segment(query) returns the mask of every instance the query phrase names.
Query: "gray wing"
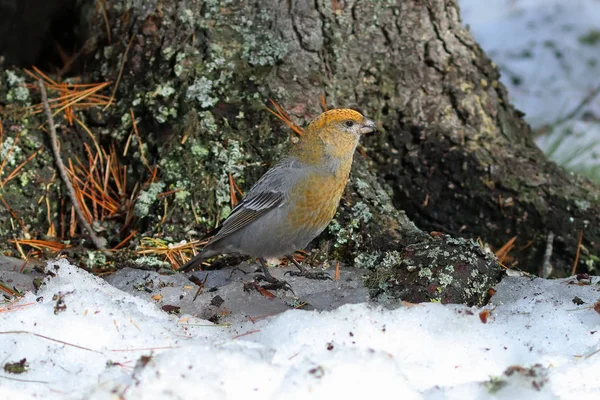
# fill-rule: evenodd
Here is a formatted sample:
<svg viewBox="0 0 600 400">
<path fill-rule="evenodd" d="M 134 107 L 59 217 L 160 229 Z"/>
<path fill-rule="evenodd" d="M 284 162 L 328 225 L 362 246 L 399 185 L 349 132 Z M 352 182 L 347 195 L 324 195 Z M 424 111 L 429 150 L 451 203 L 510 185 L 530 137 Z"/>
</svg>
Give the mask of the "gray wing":
<svg viewBox="0 0 600 400">
<path fill-rule="evenodd" d="M 305 165 L 294 159 L 287 158 L 282 160 L 267 171 L 251 189 L 239 204 L 234 208 L 229 216 L 225 221 L 216 236 L 210 241 L 208 245 L 222 239 L 243 228 L 267 212 L 283 205 L 288 201 L 288 195 L 290 187 L 294 185 L 306 172 Z"/>
</svg>

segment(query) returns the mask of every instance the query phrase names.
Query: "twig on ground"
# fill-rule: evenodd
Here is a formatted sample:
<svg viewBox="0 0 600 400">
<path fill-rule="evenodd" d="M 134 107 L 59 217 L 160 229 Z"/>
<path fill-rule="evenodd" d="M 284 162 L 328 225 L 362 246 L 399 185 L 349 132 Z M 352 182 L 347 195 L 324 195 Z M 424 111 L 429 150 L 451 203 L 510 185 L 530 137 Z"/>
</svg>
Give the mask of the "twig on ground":
<svg viewBox="0 0 600 400">
<path fill-rule="evenodd" d="M 32 335 L 40 338 L 58 343 L 64 345 L 96 353 L 103 354 L 101 351 L 96 350 L 82 346 L 74 344 L 64 341 L 43 335 L 38 333 L 27 331 L 1 331 L 0 334 L 1 335 L 23 334 Z"/>
<path fill-rule="evenodd" d="M 100 251 L 107 252 L 107 250 L 102 239 L 97 236 L 91 225 L 86 219 L 79 205 L 75 191 L 67 173 L 66 168 L 62 160 L 58 146 L 58 140 L 51 110 L 49 105 L 45 86 L 41 78 L 38 82 L 41 93 L 42 101 L 48 122 L 51 141 L 51 145 L 56 164 L 63 182 L 67 186 L 67 191 L 79 220 L 82 225 L 89 235 L 95 247 Z"/>
<path fill-rule="evenodd" d="M 576 272 L 579 259 L 581 246 L 583 234 L 583 230 L 581 229 L 579 233 L 578 243 L 576 252 L 576 256 L 574 261 L 571 273 L 571 275 L 576 275 Z"/>
<path fill-rule="evenodd" d="M 550 260 L 552 255 L 553 249 L 554 233 L 549 231 L 547 238 L 546 249 L 543 260 L 542 267 L 542 278 L 548 278 L 551 274 L 553 269 Z"/>
</svg>

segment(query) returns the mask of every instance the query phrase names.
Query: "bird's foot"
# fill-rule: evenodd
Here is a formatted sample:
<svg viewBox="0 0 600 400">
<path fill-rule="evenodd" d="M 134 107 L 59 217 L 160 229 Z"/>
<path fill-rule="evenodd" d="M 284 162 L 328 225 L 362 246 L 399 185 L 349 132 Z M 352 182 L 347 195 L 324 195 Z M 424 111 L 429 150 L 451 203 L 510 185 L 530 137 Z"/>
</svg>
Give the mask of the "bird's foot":
<svg viewBox="0 0 600 400">
<path fill-rule="evenodd" d="M 279 280 L 272 276 L 269 270 L 268 266 L 266 262 L 263 258 L 258 258 L 262 269 L 262 274 L 255 275 L 255 282 L 265 281 L 269 283 L 259 286 L 263 289 L 270 290 L 277 290 L 281 289 L 288 290 L 295 294 L 290 284 L 283 280 Z"/>
<path fill-rule="evenodd" d="M 323 271 L 310 271 L 306 269 L 302 269 L 304 270 L 296 271 L 288 271 L 283 275 L 286 275 L 302 277 L 309 279 L 320 280 L 330 280 L 332 279 L 329 274 Z"/>
<path fill-rule="evenodd" d="M 280 289 L 293 291 L 290 284 L 286 281 L 277 279 L 271 275 L 257 274 L 254 278 L 257 283 L 263 281 L 267 283 L 261 285 L 262 288 L 269 290 L 278 290 Z"/>
<path fill-rule="evenodd" d="M 323 271 L 310 271 L 301 265 L 293 256 L 289 256 L 290 261 L 300 270 L 298 271 L 287 271 L 284 276 L 289 274 L 291 276 L 299 276 L 304 277 L 308 279 L 321 280 L 330 280 L 332 279 L 329 274 Z"/>
</svg>

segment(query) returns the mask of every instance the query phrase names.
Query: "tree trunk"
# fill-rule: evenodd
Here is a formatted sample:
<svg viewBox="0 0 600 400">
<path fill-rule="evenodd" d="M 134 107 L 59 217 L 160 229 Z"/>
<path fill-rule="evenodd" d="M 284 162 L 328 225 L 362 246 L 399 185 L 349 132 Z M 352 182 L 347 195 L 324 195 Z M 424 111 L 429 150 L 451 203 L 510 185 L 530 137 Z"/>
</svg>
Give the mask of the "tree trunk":
<svg viewBox="0 0 600 400">
<path fill-rule="evenodd" d="M 107 13 L 112 41 L 110 45 L 103 16 L 88 14 L 89 35 L 96 48 L 86 59 L 84 74 L 89 81 L 118 80 L 117 102 L 98 119 L 91 110 L 83 116 L 103 143 L 126 143 L 132 130 L 131 109 L 135 116 L 142 141 L 131 140 L 130 173 L 142 182 L 145 174 L 144 159 L 159 164 L 160 191 L 177 191 L 176 195 L 159 197 L 146 186 L 144 205 L 137 213 L 137 229 L 177 240 L 192 236 L 194 227 L 206 232 L 229 211 L 229 176 L 246 191 L 282 152 L 290 134 L 287 128 L 264 110 L 269 98 L 276 100 L 301 125 L 321 112 L 321 96 L 331 107 L 355 107 L 379 123 L 382 132 L 365 139 L 366 157 L 357 153 L 351 180 L 337 217 L 314 245 L 314 255 L 367 267 L 371 270 L 368 282 L 377 297 L 399 297 L 413 301 L 438 300 L 446 302 L 483 303 L 489 289 L 501 276 L 495 260 L 471 239 L 479 238 L 496 248 L 517 235 L 513 264 L 537 273 L 551 231 L 555 240 L 550 260 L 557 275 L 565 275 L 573 263 L 579 229 L 585 229 L 579 269 L 594 266 L 598 229 L 598 189 L 579 177 L 571 176 L 546 160 L 531 140 L 529 128 L 509 103 L 497 70 L 461 24 L 455 0 L 403 0 L 394 5 L 382 2 L 319 0 L 313 2 L 257 0 L 238 2 L 164 0 L 160 2 L 109 2 Z M 108 238 L 115 245 L 122 238 Z"/>
<path fill-rule="evenodd" d="M 537 274 L 542 269 L 542 257 L 548 249 L 548 237 L 554 237 L 550 261 L 556 276 L 568 275 L 575 259 L 579 232 L 583 231 L 583 243 L 579 269 L 594 268 L 597 261 L 600 213 L 598 188 L 579 176 L 568 173 L 546 159 L 532 140 L 529 126 L 523 122 L 521 113 L 510 106 L 504 85 L 500 84 L 498 68 L 486 56 L 460 21 L 455 1 L 404 2 L 395 24 L 383 25 L 383 34 L 389 41 L 385 44 L 391 56 L 386 67 L 379 66 L 378 88 L 393 87 L 391 91 L 380 90 L 377 97 L 388 97 L 388 136 L 383 140 L 394 144 L 382 147 L 375 158 L 380 173 L 394 187 L 394 203 L 405 210 L 419 227 L 467 237 L 478 237 L 497 248 L 517 236 L 514 265 Z"/>
</svg>

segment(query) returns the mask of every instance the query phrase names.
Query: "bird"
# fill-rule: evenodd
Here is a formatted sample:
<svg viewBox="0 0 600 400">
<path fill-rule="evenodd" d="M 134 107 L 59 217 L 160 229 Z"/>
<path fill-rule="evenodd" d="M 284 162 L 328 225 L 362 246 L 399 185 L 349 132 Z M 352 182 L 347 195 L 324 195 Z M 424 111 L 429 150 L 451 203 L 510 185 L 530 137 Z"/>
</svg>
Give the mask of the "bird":
<svg viewBox="0 0 600 400">
<path fill-rule="evenodd" d="M 294 259 L 293 252 L 304 248 L 328 226 L 335 214 L 349 178 L 353 157 L 362 135 L 376 131 L 376 123 L 353 109 L 330 109 L 310 122 L 296 144 L 255 183 L 247 194 L 231 212 L 202 250 L 178 270 L 184 272 L 193 270 L 205 260 L 218 255 L 235 253 L 252 257 L 260 262 L 264 279 L 274 285 L 281 284 L 269 272 L 266 259 L 288 257 L 300 271 L 290 274 L 315 279 L 329 279 L 327 274 L 309 271 Z"/>
</svg>

